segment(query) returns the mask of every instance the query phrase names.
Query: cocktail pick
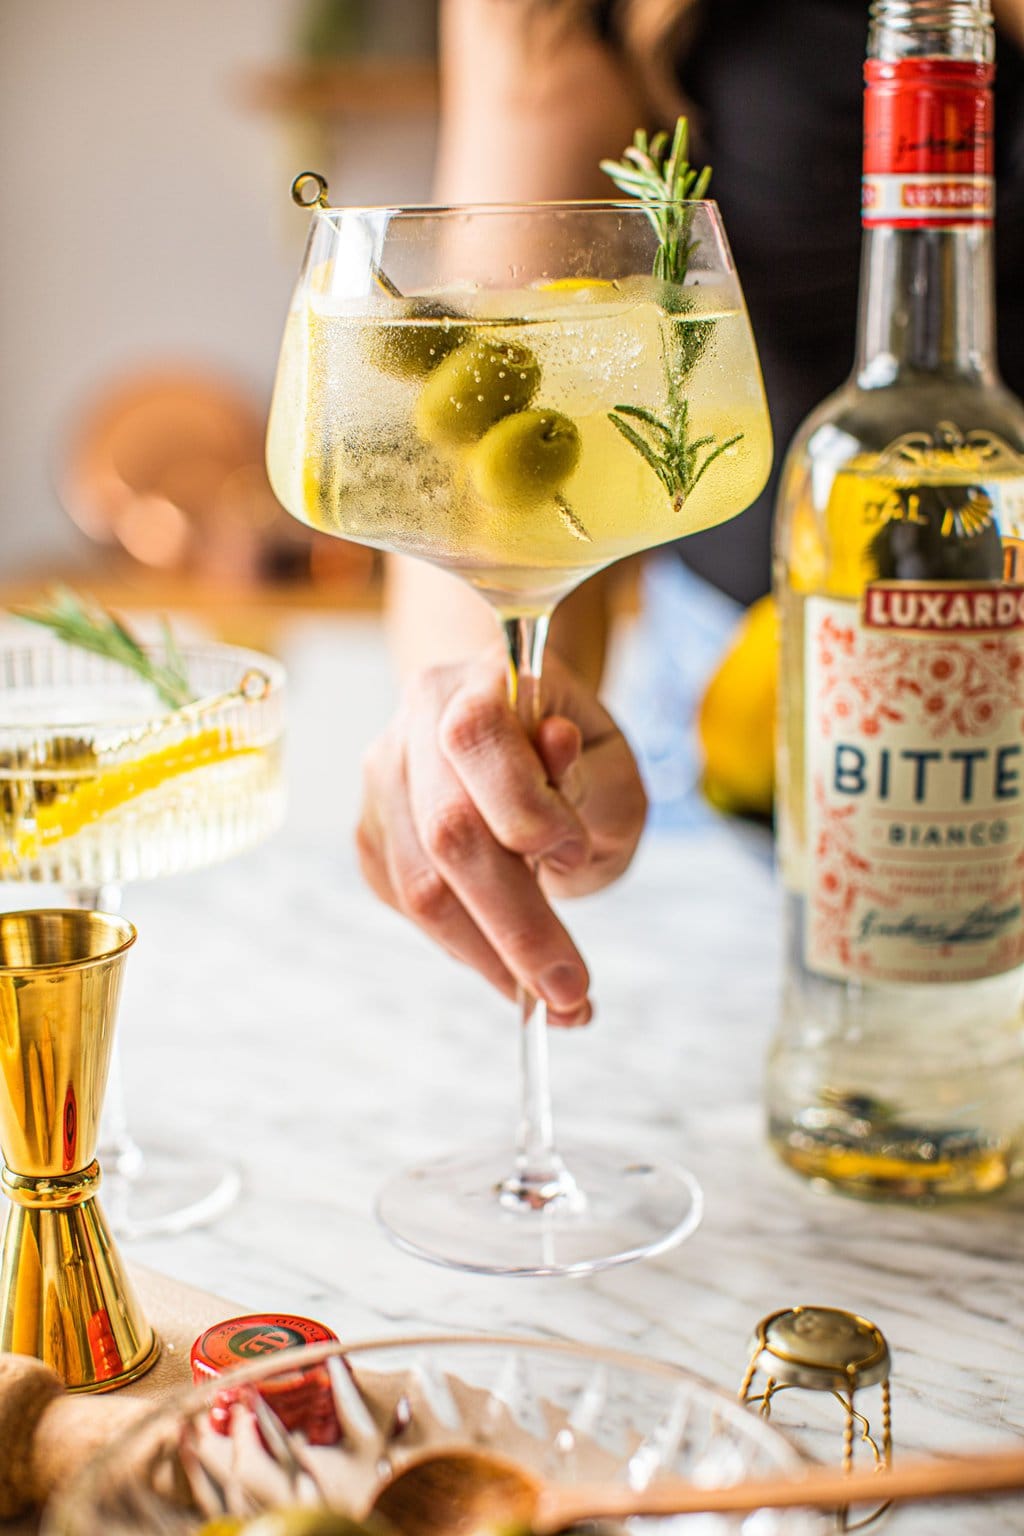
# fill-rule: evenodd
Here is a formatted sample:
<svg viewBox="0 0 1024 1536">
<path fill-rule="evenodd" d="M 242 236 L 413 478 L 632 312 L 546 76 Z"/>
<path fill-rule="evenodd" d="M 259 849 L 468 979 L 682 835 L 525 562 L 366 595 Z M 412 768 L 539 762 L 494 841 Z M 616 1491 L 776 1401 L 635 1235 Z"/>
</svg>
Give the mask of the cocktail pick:
<svg viewBox="0 0 1024 1536">
<path fill-rule="evenodd" d="M 135 1299 L 96 1196 L 102 1179 L 95 1154 L 125 957 L 137 934 L 129 922 L 100 912 L 41 910 L 0 914 L 0 1146 L 3 1156 L 0 1184 L 12 1203 L 0 1242 L 0 1351 L 36 1356 L 54 1369 L 71 1391 L 105 1391 L 137 1378 L 156 1362 L 160 1345 Z"/>
<path fill-rule="evenodd" d="M 291 185 L 291 196 L 296 205 L 307 210 L 317 207 L 322 208 L 329 208 L 328 184 L 325 178 L 318 172 L 306 171 L 295 177 Z M 403 299 L 404 295 L 388 277 L 376 262 L 371 261 L 371 273 L 378 286 L 392 298 Z"/>
<path fill-rule="evenodd" d="M 325 208 L 329 206 L 328 185 L 326 179 L 319 172 L 305 171 L 296 176 L 291 185 L 291 196 L 297 206 L 307 210 L 316 207 Z"/>
</svg>

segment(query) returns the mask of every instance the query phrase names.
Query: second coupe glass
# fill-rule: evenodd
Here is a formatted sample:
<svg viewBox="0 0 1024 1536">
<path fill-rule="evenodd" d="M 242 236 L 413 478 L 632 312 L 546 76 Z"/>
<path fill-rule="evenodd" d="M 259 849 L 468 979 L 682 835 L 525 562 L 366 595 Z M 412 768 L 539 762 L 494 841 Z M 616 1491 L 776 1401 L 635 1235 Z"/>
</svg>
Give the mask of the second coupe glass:
<svg viewBox="0 0 1024 1536">
<path fill-rule="evenodd" d="M 220 643 L 186 646 L 181 654 L 196 702 L 173 710 L 160 702 L 152 687 L 117 662 L 62 643 L 0 648 L 0 883 L 17 885 L 19 904 L 28 897 L 20 887 L 38 883 L 60 887 L 66 900 L 85 910 L 119 911 L 123 884 L 186 872 L 237 855 L 272 833 L 283 817 L 282 743 L 285 678 L 280 665 L 261 654 Z M 240 1181 L 234 1168 L 196 1146 L 139 1144 L 131 1133 L 116 1054 L 101 1128 L 100 1153 L 104 1168 L 104 1203 L 112 1225 L 121 1236 L 140 1237 L 183 1230 L 218 1216 L 236 1196 Z M 157 664 L 168 659 L 161 646 L 147 648 Z"/>
</svg>

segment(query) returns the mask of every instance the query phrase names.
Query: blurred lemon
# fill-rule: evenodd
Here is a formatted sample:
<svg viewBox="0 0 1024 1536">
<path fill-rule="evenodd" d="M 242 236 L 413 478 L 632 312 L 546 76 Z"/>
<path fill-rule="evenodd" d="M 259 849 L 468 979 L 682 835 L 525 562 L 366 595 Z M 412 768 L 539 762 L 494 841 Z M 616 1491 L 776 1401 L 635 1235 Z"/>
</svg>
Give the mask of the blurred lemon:
<svg viewBox="0 0 1024 1536">
<path fill-rule="evenodd" d="M 774 786 L 774 741 L 779 643 L 777 610 L 770 595 L 753 604 L 743 616 L 729 646 L 706 689 L 698 711 L 698 735 L 703 761 L 703 788 L 712 805 L 729 813 L 770 816 L 772 810 Z"/>
<path fill-rule="evenodd" d="M 538 285 L 539 291 L 570 292 L 584 292 L 590 290 L 616 289 L 617 285 L 614 281 L 587 277 L 565 277 L 546 282 Z"/>
</svg>

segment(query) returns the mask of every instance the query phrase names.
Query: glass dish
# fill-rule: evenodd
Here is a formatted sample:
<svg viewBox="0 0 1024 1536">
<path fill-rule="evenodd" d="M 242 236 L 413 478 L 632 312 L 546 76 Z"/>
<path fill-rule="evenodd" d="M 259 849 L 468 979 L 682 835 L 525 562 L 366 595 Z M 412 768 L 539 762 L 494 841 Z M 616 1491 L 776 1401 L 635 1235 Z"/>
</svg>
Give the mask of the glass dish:
<svg viewBox="0 0 1024 1536">
<path fill-rule="evenodd" d="M 256 1514 L 269 1508 L 330 1504 L 362 1516 L 387 1477 L 430 1447 L 471 1445 L 514 1457 L 549 1481 L 566 1485 L 601 1477 L 640 1489 L 667 1472 L 708 1486 L 727 1485 L 754 1476 L 795 1475 L 803 1464 L 797 1451 L 780 1432 L 727 1395 L 678 1367 L 614 1351 L 577 1345 L 496 1337 L 439 1337 L 318 1346 L 281 1352 L 176 1397 L 103 1452 L 47 1511 L 42 1536 L 194 1536 L 208 1519 Z M 820 1536 L 832 1528 L 830 1517 L 801 1511 L 760 1511 L 753 1515 L 694 1515 L 672 1518 L 683 1536 Z M 278 1411 L 268 1406 L 276 1389 Z"/>
</svg>

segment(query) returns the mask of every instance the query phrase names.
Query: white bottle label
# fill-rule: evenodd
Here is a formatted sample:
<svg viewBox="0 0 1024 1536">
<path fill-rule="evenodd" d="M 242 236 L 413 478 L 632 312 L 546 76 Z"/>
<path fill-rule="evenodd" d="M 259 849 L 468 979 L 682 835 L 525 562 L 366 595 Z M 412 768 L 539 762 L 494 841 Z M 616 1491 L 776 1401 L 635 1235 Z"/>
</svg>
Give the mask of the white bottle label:
<svg viewBox="0 0 1024 1536">
<path fill-rule="evenodd" d="M 1024 963 L 1024 585 L 876 582 L 866 589 L 862 605 L 814 596 L 806 604 L 806 680 L 807 822 L 810 869 L 804 959 L 811 970 L 837 978 L 893 983 L 955 983 L 993 976 Z"/>
</svg>

